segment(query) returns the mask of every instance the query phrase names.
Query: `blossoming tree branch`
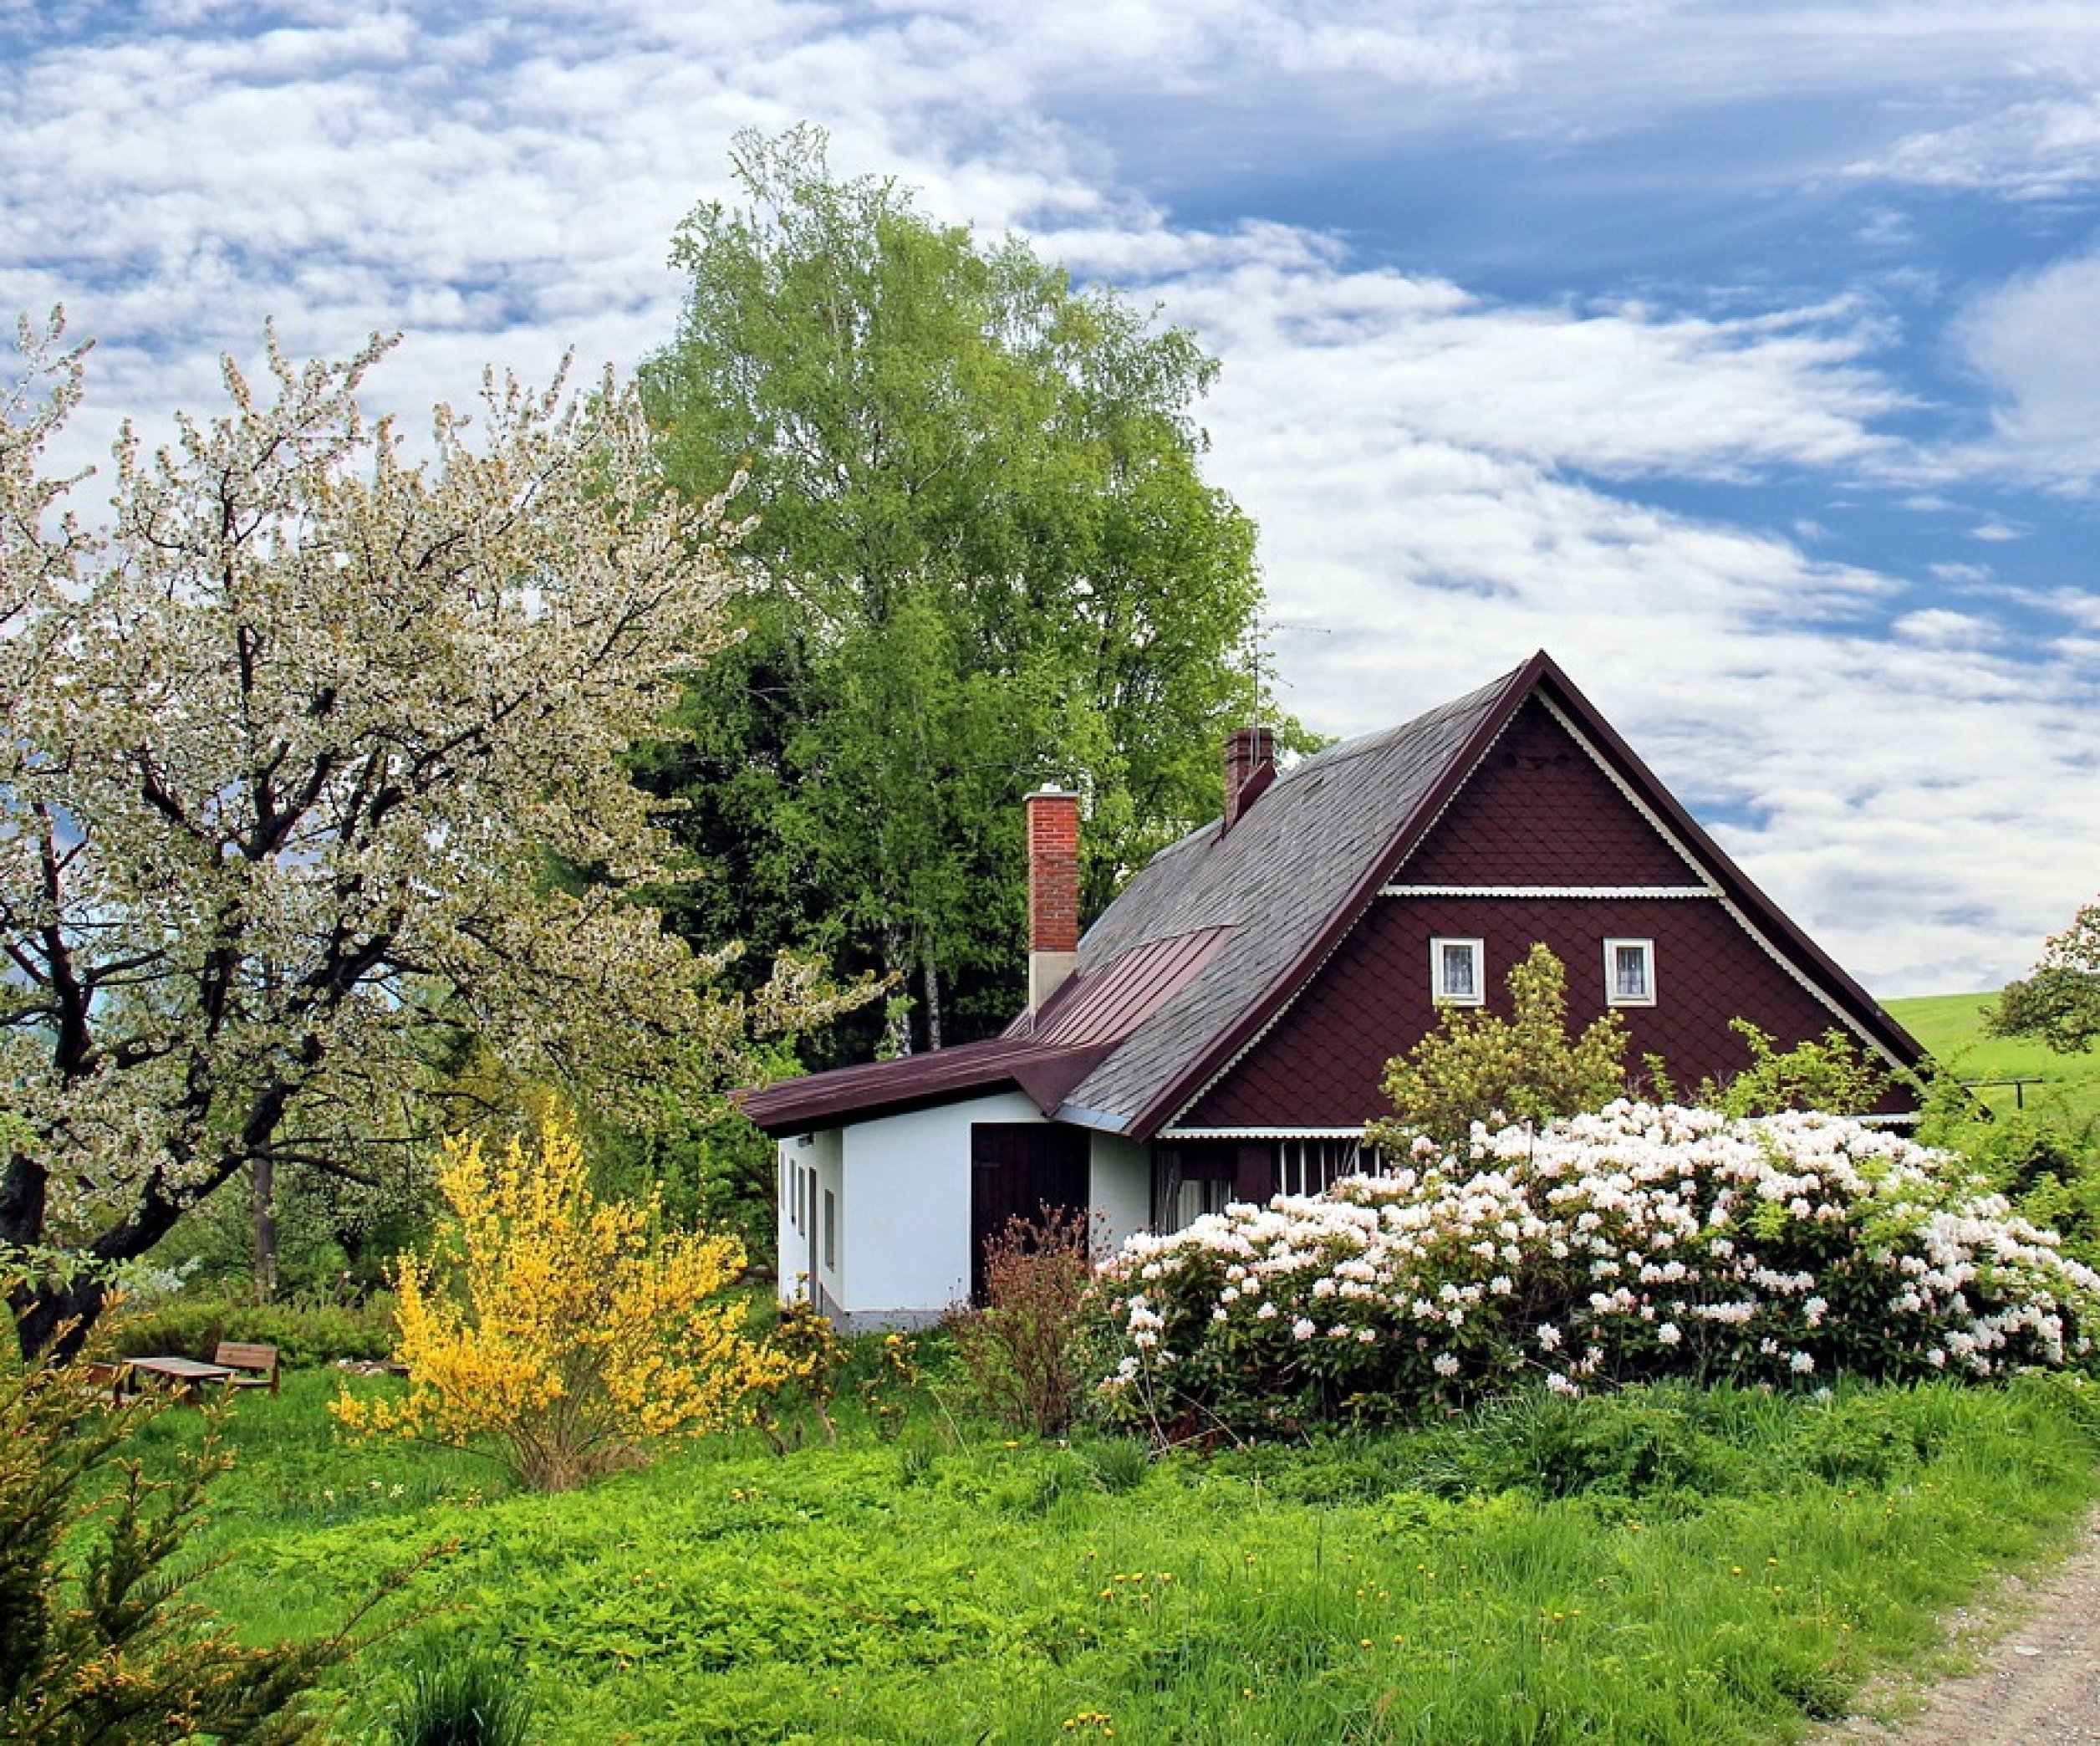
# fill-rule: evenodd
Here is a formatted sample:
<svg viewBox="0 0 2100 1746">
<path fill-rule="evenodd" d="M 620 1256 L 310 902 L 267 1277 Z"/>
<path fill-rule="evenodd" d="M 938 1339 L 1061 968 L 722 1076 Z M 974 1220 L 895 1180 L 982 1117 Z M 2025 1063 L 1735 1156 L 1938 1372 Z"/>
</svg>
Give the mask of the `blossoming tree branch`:
<svg viewBox="0 0 2100 1746">
<path fill-rule="evenodd" d="M 798 1027 L 827 1006 L 810 967 L 787 964 L 757 996 L 735 996 L 712 980 L 727 956 L 691 953 L 640 899 L 673 876 L 655 822 L 619 763 L 632 740 L 655 729 L 677 679 L 722 646 L 734 523 L 664 488 L 635 399 L 609 377 L 587 396 L 489 377 L 473 420 L 440 406 L 420 460 L 391 424 L 359 412 L 359 387 L 391 343 L 377 338 L 347 361 L 294 363 L 270 339 L 264 381 L 224 363 L 225 413 L 180 422 L 173 445 L 149 454 L 128 427 L 118 444 L 107 517 L 91 523 L 68 511 L 79 480 L 52 477 L 44 457 L 81 395 L 84 347 L 67 350 L 57 317 L 21 332 L 24 362 L 0 406 L 0 1098 L 14 1118 L 0 1168 L 0 1244 L 43 1258 L 43 1281 L 12 1300 L 24 1350 L 38 1350 L 102 1305 L 99 1268 L 145 1255 L 206 1198 L 245 1177 L 266 1220 L 280 1172 L 369 1178 L 378 1159 L 422 1149 L 436 1126 L 433 1060 L 468 1045 L 609 1108 L 643 1082 L 704 1098 L 743 1070 L 753 1029 Z"/>
</svg>

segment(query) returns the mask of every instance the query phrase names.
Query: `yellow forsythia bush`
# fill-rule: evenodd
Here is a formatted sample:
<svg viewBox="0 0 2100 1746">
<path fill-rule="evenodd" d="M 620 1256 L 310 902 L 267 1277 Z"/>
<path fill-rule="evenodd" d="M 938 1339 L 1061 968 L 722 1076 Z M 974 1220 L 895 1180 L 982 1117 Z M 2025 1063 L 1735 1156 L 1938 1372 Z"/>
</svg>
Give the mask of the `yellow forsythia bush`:
<svg viewBox="0 0 2100 1746">
<path fill-rule="evenodd" d="M 639 1458 L 643 1442 L 724 1429 L 747 1417 L 757 1397 L 791 1378 L 791 1361 L 744 1335 L 745 1306 L 717 1296 L 742 1270 L 745 1253 L 734 1238 L 660 1232 L 655 1204 L 599 1201 L 592 1192 L 573 1119 L 558 1112 L 547 1116 L 534 1146 L 516 1137 L 494 1158 L 477 1138 L 446 1141 L 436 1179 L 454 1219 L 428 1257 L 405 1253 L 400 1258 L 397 1355 L 409 1373 L 409 1393 L 397 1402 L 339 1396 L 331 1410 L 352 1434 L 423 1437 L 456 1445 L 486 1433 L 507 1449 L 506 1464 L 531 1488 L 560 1491 Z"/>
</svg>

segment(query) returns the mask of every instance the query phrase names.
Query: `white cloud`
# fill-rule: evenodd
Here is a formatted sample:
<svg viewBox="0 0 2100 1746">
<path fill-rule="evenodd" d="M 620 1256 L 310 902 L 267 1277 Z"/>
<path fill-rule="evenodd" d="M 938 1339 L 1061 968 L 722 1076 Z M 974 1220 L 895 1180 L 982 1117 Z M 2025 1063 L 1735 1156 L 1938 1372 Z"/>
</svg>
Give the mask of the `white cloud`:
<svg viewBox="0 0 2100 1746">
<path fill-rule="evenodd" d="M 2087 255 L 2061 262 L 1997 288 L 1973 304 L 1956 332 L 1969 360 L 1996 392 L 1994 460 L 2051 477 L 2082 484 L 2100 461 L 2100 255 Z"/>
<path fill-rule="evenodd" d="M 1858 4 L 1402 0 L 1374 12 L 1342 0 L 1117 0 L 1086 10 L 1002 0 L 693 7 L 677 0 L 426 8 L 299 0 L 252 37 L 251 8 L 171 0 L 119 28 L 0 3 L 1 309 L 69 303 L 77 333 L 99 334 L 89 410 L 68 459 L 92 459 L 118 413 L 213 405 L 220 350 L 252 360 L 273 312 L 293 350 L 346 352 L 373 329 L 408 332 L 375 385 L 385 408 L 467 400 L 487 361 L 543 379 L 563 350 L 629 366 L 672 334 L 681 287 L 665 263 L 671 230 L 696 200 L 726 193 L 726 146 L 737 128 L 827 124 L 838 170 L 897 174 L 940 217 L 1029 229 L 1081 273 L 1147 288 L 1222 356 L 1213 473 L 1262 523 L 1286 707 L 1335 733 L 1381 725 L 1549 647 L 1761 881 L 1871 984 L 1892 993 L 1983 984 L 2013 973 L 2091 888 L 2100 847 L 2100 793 L 2089 752 L 2100 689 L 2092 596 L 2066 588 L 2048 605 L 2069 634 L 2027 647 L 1968 597 L 1958 612 L 1890 575 L 1804 553 L 1847 549 L 1791 508 L 1760 531 L 1642 502 L 1649 484 L 1735 488 L 1782 472 L 1851 487 L 1918 464 L 1895 431 L 1913 411 L 1873 305 L 1829 291 L 1766 297 L 1766 314 L 1716 317 L 1656 291 L 1651 305 L 1491 298 L 1436 270 L 1368 268 L 1336 239 L 1269 217 L 1184 225 L 1143 192 L 1168 157 L 1201 183 L 1211 162 L 1385 175 L 1380 146 L 1401 140 L 1577 146 L 1766 103 L 1828 102 L 1856 132 L 1861 234 L 1893 257 L 1914 237 L 1888 191 L 1909 183 L 2029 194 L 2084 175 L 2097 26 L 2089 8 L 1957 0 Z M 2100 436 L 2092 263 L 2069 263 L 2007 288 L 1975 309 L 1960 336 L 2001 403 L 1996 442 L 1955 462 L 2064 478 Z M 1662 168 L 1754 196 L 1832 168 L 1792 140 L 1786 107 L 1756 111 L 1756 152 Z M 2026 534 L 1962 481 L 1926 505 L 2002 544 Z M 1982 580 L 1980 565 L 1928 566 L 1941 585 Z"/>
<path fill-rule="evenodd" d="M 1645 314 L 1635 309 L 1598 312 L 1491 305 L 1446 283 L 1384 272 L 1347 272 L 1305 258 L 1282 265 L 1265 262 L 1183 275 L 1172 287 L 1175 314 L 1197 325 L 1229 365 L 1225 395 L 1236 392 L 1236 377 L 1261 370 L 1288 379 L 1260 385 L 1264 399 L 1283 391 L 1309 421 L 1383 425 L 1460 447 L 1618 478 L 1655 472 L 1728 478 L 1778 462 L 1818 466 L 1866 465 L 1893 448 L 1872 422 L 1899 406 L 1902 396 L 1858 362 L 1868 341 L 1843 310 L 1817 309 L 1736 322 Z"/>
<path fill-rule="evenodd" d="M 1216 439 L 1214 473 L 1260 520 L 1286 707 L 1331 733 L 1369 731 L 1510 667 L 1535 646 L 1548 646 L 1695 810 L 1732 823 L 1721 834 L 1758 878 L 1869 984 L 1888 993 L 1997 985 L 2081 896 L 2100 845 L 2100 787 L 2081 721 L 2100 703 L 2100 674 L 2061 647 L 2039 657 L 1988 613 L 1917 605 L 1897 579 L 1812 558 L 1791 541 L 1659 512 L 1570 477 L 1571 473 L 1724 472 L 1815 457 L 1870 464 L 1882 450 L 1868 416 L 1885 401 L 1846 339 L 1782 318 L 1752 334 L 1679 319 L 1613 315 L 1603 344 L 1579 313 L 1501 309 L 1431 284 L 1312 263 L 1195 273 L 1169 294 L 1228 365 L 1206 415 Z"/>
<path fill-rule="evenodd" d="M 1878 156 L 1852 166 L 1852 174 L 1863 177 L 1946 189 L 1979 190 L 2018 200 L 2053 199 L 2082 191 L 2100 182 L 2100 94 L 2088 90 L 2060 97 L 2012 103 L 1978 120 L 1904 135 Z"/>
<path fill-rule="evenodd" d="M 1990 621 L 1972 614 L 1957 612 L 1941 608 L 1929 608 L 1899 615 L 1890 626 L 1894 635 L 1909 641 L 1934 647 L 1953 649 L 1974 648 L 1996 640 L 1997 630 Z"/>
</svg>

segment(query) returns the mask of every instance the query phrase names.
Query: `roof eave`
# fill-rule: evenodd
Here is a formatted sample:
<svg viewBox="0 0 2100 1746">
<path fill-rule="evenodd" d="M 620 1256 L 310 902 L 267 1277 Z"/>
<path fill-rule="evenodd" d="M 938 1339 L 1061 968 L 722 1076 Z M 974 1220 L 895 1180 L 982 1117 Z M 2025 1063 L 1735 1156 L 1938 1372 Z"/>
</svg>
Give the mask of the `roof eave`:
<svg viewBox="0 0 2100 1746">
<path fill-rule="evenodd" d="M 1594 745 L 1618 767 L 1621 774 L 1704 863 L 1728 897 L 1785 946 L 1785 949 L 1819 978 L 1866 1034 L 1909 1068 L 1919 1070 L 1929 1059 L 1928 1051 L 1860 984 L 1818 946 L 1738 865 L 1674 797 L 1554 661 L 1542 652 L 1534 660 L 1556 702 L 1577 721 Z"/>
<path fill-rule="evenodd" d="M 1542 649 L 1507 676 L 1500 695 L 1474 727 L 1308 946 L 1287 965 L 1256 1003 L 1128 1121 L 1125 1131 L 1133 1139 L 1149 1141 L 1266 1026 L 1356 922 L 1399 862 L 1443 809 L 1544 674 L 1559 671 Z"/>
</svg>

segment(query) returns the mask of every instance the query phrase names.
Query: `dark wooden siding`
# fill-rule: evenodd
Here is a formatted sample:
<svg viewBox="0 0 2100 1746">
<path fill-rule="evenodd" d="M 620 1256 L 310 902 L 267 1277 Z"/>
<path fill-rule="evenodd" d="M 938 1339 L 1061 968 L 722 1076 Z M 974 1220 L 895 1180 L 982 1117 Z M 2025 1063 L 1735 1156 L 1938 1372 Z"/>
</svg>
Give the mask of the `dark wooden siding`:
<svg viewBox="0 0 2100 1746">
<path fill-rule="evenodd" d="M 1048 1212 L 1083 1212 L 1088 1202 L 1089 1140 L 1085 1131 L 1044 1123 L 972 1123 L 970 1129 L 971 1175 L 971 1291 L 973 1302 L 983 1302 L 986 1285 L 985 1244 L 1004 1233 L 1011 1219 L 1035 1223 Z"/>
<path fill-rule="evenodd" d="M 1379 1089 L 1386 1061 L 1418 1041 L 1436 1019 L 1430 993 L 1429 940 L 1443 935 L 1483 939 L 1489 1010 L 1507 1015 L 1506 974 L 1535 941 L 1546 942 L 1567 966 L 1570 1019 L 1579 1028 L 1604 1011 L 1603 941 L 1609 937 L 1653 939 L 1657 1001 L 1653 1008 L 1623 1008 L 1631 1037 L 1629 1068 L 1650 1052 L 1660 1056 L 1685 1095 L 1704 1076 L 1730 1076 L 1748 1065 L 1747 1050 L 1727 1027 L 1732 1017 L 1746 1016 L 1786 1045 L 1820 1035 L 1838 1021 L 1712 899 L 1380 898 L 1281 1021 L 1175 1125 L 1186 1127 L 1353 1126 L 1385 1109 Z"/>
<path fill-rule="evenodd" d="M 1649 823 L 1536 697 L 1526 702 L 1450 807 L 1395 876 L 1395 883 L 1436 886 L 1686 886 L 1700 877 Z"/>
</svg>

